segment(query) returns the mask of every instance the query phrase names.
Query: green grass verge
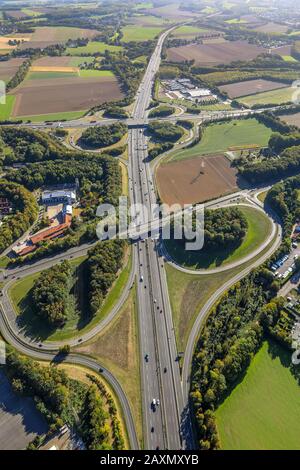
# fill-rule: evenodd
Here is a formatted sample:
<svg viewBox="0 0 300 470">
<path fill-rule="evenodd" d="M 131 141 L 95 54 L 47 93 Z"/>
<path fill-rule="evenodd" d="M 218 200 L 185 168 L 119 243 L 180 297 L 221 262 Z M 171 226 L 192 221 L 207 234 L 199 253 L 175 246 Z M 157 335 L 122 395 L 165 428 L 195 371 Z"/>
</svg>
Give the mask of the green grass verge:
<svg viewBox="0 0 300 470">
<path fill-rule="evenodd" d="M 6 98 L 6 104 L 0 104 L 0 120 L 5 120 L 10 118 L 13 108 L 15 101 L 15 96 L 11 95 L 7 95 Z"/>
<path fill-rule="evenodd" d="M 259 247 L 267 238 L 271 231 L 272 226 L 267 216 L 261 211 L 250 207 L 240 206 L 239 208 L 246 218 L 248 223 L 247 233 L 244 239 L 240 245 L 234 248 L 218 249 L 212 251 L 208 251 L 204 248 L 199 251 L 186 251 L 182 245 L 175 240 L 166 240 L 165 245 L 172 258 L 179 264 L 185 267 L 193 269 L 209 269 L 228 265 L 244 258 L 259 248 Z"/>
<path fill-rule="evenodd" d="M 131 270 L 131 257 L 130 255 L 125 267 L 124 267 L 105 300 L 101 309 L 90 319 L 85 318 L 80 319 L 78 315 L 74 315 L 67 322 L 62 329 L 52 331 L 49 326 L 35 315 L 30 306 L 28 295 L 33 286 L 35 280 L 41 273 L 36 273 L 18 281 L 10 287 L 9 292 L 10 296 L 16 311 L 19 315 L 23 315 L 24 321 L 24 326 L 28 329 L 28 333 L 47 341 L 63 341 L 80 335 L 89 330 L 103 319 L 110 311 L 116 303 L 128 280 Z M 77 267 L 86 258 L 77 258 L 70 263 Z"/>
<path fill-rule="evenodd" d="M 122 47 L 120 46 L 109 45 L 103 42 L 90 41 L 86 46 L 84 46 L 73 48 L 68 48 L 66 49 L 66 53 L 67 55 L 76 56 L 87 54 L 103 53 L 107 50 L 111 52 L 117 52 L 122 50 Z"/>
<path fill-rule="evenodd" d="M 254 118 L 242 120 L 234 120 L 227 122 L 222 122 L 208 125 L 204 130 L 201 141 L 193 147 L 180 150 L 169 155 L 168 160 L 179 160 L 196 157 L 203 155 L 222 153 L 228 150 L 228 148 L 233 146 L 252 145 L 254 144 L 263 147 L 267 146 L 270 137 L 272 133 L 271 129 L 260 123 Z"/>
<path fill-rule="evenodd" d="M 291 353 L 285 350 L 274 341 L 265 342 L 250 364 L 245 376 L 241 381 L 216 411 L 217 423 L 222 448 L 228 450 L 300 450 L 300 387 L 290 369 Z"/>
<path fill-rule="evenodd" d="M 81 117 L 85 114 L 87 110 L 83 110 L 81 111 L 72 111 L 68 112 L 54 113 L 38 115 L 33 115 L 16 117 L 15 119 L 21 119 L 24 121 L 30 120 L 33 122 L 53 121 L 64 120 L 70 120 L 77 119 Z"/>
<path fill-rule="evenodd" d="M 130 292 L 128 297 L 117 314 L 107 327 L 90 341 L 74 348 L 75 351 L 95 358 L 108 368 L 119 381 L 124 389 L 129 400 L 134 418 L 137 433 L 141 446 L 143 441 L 142 422 L 142 404 L 141 399 L 139 337 L 138 334 L 138 318 L 136 292 L 135 286 Z"/>
</svg>

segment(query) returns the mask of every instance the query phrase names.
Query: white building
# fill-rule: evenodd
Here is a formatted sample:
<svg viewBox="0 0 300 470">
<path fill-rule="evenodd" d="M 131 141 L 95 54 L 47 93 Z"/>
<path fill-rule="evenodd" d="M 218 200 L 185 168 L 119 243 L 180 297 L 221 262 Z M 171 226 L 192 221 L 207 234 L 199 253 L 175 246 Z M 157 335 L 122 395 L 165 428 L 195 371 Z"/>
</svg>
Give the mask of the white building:
<svg viewBox="0 0 300 470">
<path fill-rule="evenodd" d="M 72 204 L 76 202 L 76 192 L 71 190 L 56 190 L 54 191 L 44 191 L 41 198 L 43 204 L 48 204 L 63 203 L 71 205 Z"/>
<path fill-rule="evenodd" d="M 207 97 L 211 95 L 211 91 L 208 89 L 204 89 L 200 88 L 202 89 L 197 89 L 187 90 L 187 93 L 190 97 L 195 98 Z"/>
</svg>

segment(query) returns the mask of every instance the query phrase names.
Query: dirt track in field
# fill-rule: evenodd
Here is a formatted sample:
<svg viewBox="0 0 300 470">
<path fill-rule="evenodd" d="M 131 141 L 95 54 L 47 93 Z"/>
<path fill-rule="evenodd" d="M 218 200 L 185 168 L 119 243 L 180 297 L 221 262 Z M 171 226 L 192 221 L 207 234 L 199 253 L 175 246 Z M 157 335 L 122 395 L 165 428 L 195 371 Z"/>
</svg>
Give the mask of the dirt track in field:
<svg viewBox="0 0 300 470">
<path fill-rule="evenodd" d="M 171 205 L 176 203 L 181 205 L 207 201 L 233 191 L 238 188 L 237 177 L 237 170 L 231 167 L 229 160 L 222 155 L 216 155 L 212 156 L 186 159 L 184 161 L 172 162 L 160 165 L 157 170 L 156 175 L 158 188 L 160 196 L 163 202 Z"/>
<path fill-rule="evenodd" d="M 167 50 L 167 56 L 168 60 L 176 62 L 183 62 L 189 60 L 195 60 L 195 63 L 205 65 L 230 63 L 237 60 L 249 60 L 253 59 L 262 53 L 267 51 L 263 47 L 259 47 L 248 43 L 244 41 L 238 41 L 232 42 L 226 41 L 228 42 L 209 44 L 192 44 L 175 48 L 171 48 Z"/>
<path fill-rule="evenodd" d="M 23 86 L 18 87 L 14 92 L 16 99 L 12 115 L 13 117 L 46 114 L 64 112 L 85 110 L 102 103 L 106 101 L 112 101 L 119 100 L 123 96 L 116 78 L 112 77 L 90 78 L 71 77 L 69 78 L 53 79 L 29 80 L 24 82 Z"/>
<path fill-rule="evenodd" d="M 219 89 L 223 92 L 227 92 L 228 96 L 232 99 L 240 97 L 245 96 L 253 95 L 259 93 L 273 90 L 278 89 L 285 88 L 289 85 L 278 82 L 275 82 L 267 80 L 261 79 L 254 79 L 256 80 L 251 80 L 220 86 Z"/>
</svg>

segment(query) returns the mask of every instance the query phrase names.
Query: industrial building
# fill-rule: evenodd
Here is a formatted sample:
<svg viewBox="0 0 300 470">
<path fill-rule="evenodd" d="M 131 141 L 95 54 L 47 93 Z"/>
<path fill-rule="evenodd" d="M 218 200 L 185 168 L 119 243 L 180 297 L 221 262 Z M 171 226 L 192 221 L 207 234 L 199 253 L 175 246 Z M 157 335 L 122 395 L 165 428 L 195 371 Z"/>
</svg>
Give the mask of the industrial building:
<svg viewBox="0 0 300 470">
<path fill-rule="evenodd" d="M 43 204 L 55 204 L 62 203 L 70 205 L 75 203 L 76 201 L 76 194 L 75 190 L 59 190 L 51 191 L 47 190 L 42 193 L 41 200 Z"/>
</svg>

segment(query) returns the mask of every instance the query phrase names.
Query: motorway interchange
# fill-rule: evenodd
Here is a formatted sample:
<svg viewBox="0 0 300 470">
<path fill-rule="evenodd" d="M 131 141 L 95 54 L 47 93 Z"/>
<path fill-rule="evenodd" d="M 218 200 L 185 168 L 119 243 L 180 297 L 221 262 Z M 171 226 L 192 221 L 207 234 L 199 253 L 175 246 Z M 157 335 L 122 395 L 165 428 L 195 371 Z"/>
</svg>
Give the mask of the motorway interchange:
<svg viewBox="0 0 300 470">
<path fill-rule="evenodd" d="M 161 249 L 159 240 L 149 239 L 138 241 L 132 245 L 132 269 L 126 286 L 119 300 L 107 317 L 92 329 L 81 337 L 68 342 L 72 346 L 90 339 L 110 322 L 126 299 L 132 284 L 137 280 L 138 315 L 139 331 L 143 417 L 143 436 L 145 449 L 190 449 L 194 447 L 188 397 L 190 382 L 190 370 L 193 350 L 197 336 L 209 310 L 224 291 L 247 274 L 252 269 L 266 260 L 278 247 L 281 241 L 281 228 L 273 214 L 269 214 L 273 229 L 265 246 L 261 247 L 259 253 L 252 253 L 251 258 L 260 253 L 262 255 L 218 289 L 200 311 L 191 332 L 183 360 L 182 372 L 180 370 L 172 314 L 168 292 L 165 268 L 166 257 Z M 136 124 L 130 127 L 128 139 L 128 154 L 129 192 L 131 203 L 141 203 L 150 211 L 152 206 L 157 202 L 153 173 L 147 158 L 148 144 L 143 125 L 147 122 L 147 111 L 151 98 L 154 78 L 160 64 L 162 44 L 174 27 L 161 34 L 138 91 L 133 114 L 128 124 Z M 52 266 L 62 260 L 84 255 L 92 245 L 88 244 L 54 257 L 29 265 L 0 272 L 0 282 L 5 278 L 7 282 L 3 290 L 1 301 L 0 329 L 3 337 L 19 351 L 36 359 L 53 360 L 59 348 L 63 343 L 37 343 L 18 330 L 14 309 L 8 295 L 8 288 L 14 280 Z M 114 389 L 122 405 L 131 447 L 135 449 L 139 448 L 134 421 L 129 403 L 125 393 L 117 379 L 105 368 L 95 360 L 79 354 L 69 354 L 66 360 L 70 363 L 84 366 L 101 373 Z M 228 204 L 235 204 L 240 197 L 250 204 L 259 205 L 256 194 L 266 189 L 262 188 L 254 192 L 246 191 L 208 203 L 208 207 L 221 207 Z M 214 112 L 201 115 L 201 121 L 250 113 L 248 112 Z M 77 122 L 76 127 L 84 127 L 101 124 L 97 122 Z M 72 127 L 76 122 L 61 123 L 63 127 Z M 103 124 L 110 124 L 112 120 L 105 120 Z M 34 127 L 45 127 L 45 123 Z"/>
</svg>

